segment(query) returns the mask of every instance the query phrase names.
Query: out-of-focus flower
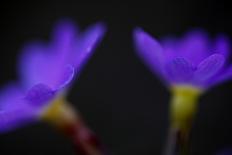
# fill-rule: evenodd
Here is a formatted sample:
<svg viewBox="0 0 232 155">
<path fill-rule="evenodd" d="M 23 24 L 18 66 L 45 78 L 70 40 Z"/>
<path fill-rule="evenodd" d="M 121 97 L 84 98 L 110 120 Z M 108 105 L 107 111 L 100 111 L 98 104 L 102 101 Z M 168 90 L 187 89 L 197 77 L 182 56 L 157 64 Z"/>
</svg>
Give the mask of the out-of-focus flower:
<svg viewBox="0 0 232 155">
<path fill-rule="evenodd" d="M 232 78 L 232 64 L 227 63 L 229 56 L 229 42 L 228 38 L 222 35 L 218 36 L 215 40 L 210 40 L 206 33 L 201 30 L 195 30 L 188 33 L 182 38 L 178 40 L 178 39 L 170 37 L 162 40 L 164 41 L 159 42 L 141 29 L 136 29 L 134 33 L 135 41 L 137 49 L 137 52 L 144 62 L 151 70 L 169 85 L 174 86 L 179 85 L 183 85 L 198 88 L 196 89 L 204 90 L 221 82 L 228 80 Z"/>
<path fill-rule="evenodd" d="M 218 36 L 214 41 L 210 40 L 206 33 L 201 30 L 192 31 L 186 34 L 182 39 L 170 38 L 165 39 L 159 43 L 158 41 L 142 30 L 138 28 L 134 32 L 135 44 L 137 48 L 137 52 L 144 62 L 152 71 L 154 73 L 159 76 L 161 80 L 163 80 L 175 95 L 172 102 L 184 102 L 184 104 L 173 104 L 172 108 L 175 114 L 172 118 L 177 119 L 187 119 L 185 118 L 181 118 L 194 112 L 196 100 L 200 94 L 209 88 L 219 83 L 223 82 L 232 78 L 232 64 L 229 64 L 228 60 L 229 54 L 229 43 L 228 38 L 222 35 Z"/>
<path fill-rule="evenodd" d="M 215 155 L 232 155 L 232 148 L 228 148 L 226 149 L 225 149 L 221 151 L 220 151 Z"/>
<path fill-rule="evenodd" d="M 79 33 L 76 28 L 73 22 L 68 20 L 63 20 L 58 23 L 54 29 L 52 41 L 49 43 L 41 42 L 39 41 L 27 44 L 23 49 L 22 54 L 19 60 L 18 69 L 20 77 L 20 82 L 6 85 L 0 92 L 0 134 L 9 131 L 26 124 L 34 122 L 40 119 L 54 119 L 51 117 L 56 117 L 55 120 L 59 125 L 59 118 L 57 115 L 58 111 L 61 112 L 62 110 L 59 105 L 66 101 L 62 101 L 70 86 L 69 84 L 75 76 L 79 73 L 83 66 L 92 54 L 94 49 L 101 39 L 105 31 L 105 28 L 103 24 L 99 23 L 90 27 L 83 33 Z M 65 115 L 72 115 L 67 112 L 62 111 Z M 69 116 L 71 120 L 72 116 Z"/>
<path fill-rule="evenodd" d="M 141 29 L 137 28 L 134 32 L 135 45 L 137 49 L 137 52 L 144 62 L 151 70 L 155 74 L 165 83 L 172 93 L 172 97 L 170 107 L 170 137 L 176 136 L 176 143 L 185 146 L 181 146 L 181 152 L 185 154 L 188 137 L 194 114 L 196 113 L 197 101 L 200 94 L 201 94 L 211 87 L 228 80 L 232 78 L 232 64 L 228 62 L 229 54 L 229 39 L 223 35 L 218 36 L 215 40 L 210 40 L 207 34 L 201 30 L 195 30 L 188 33 L 182 38 L 178 39 L 171 37 L 165 39 L 159 42 Z M 174 143 L 167 144 L 167 155 L 174 153 L 168 149 L 170 149 Z"/>
</svg>

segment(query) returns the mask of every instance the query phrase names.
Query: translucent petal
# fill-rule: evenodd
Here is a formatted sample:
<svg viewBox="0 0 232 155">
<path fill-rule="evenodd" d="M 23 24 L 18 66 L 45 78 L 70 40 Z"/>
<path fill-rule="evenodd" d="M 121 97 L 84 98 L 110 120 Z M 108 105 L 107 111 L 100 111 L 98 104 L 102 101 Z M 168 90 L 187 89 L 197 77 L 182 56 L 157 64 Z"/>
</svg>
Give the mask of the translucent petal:
<svg viewBox="0 0 232 155">
<path fill-rule="evenodd" d="M 222 68 L 225 61 L 225 59 L 223 55 L 217 54 L 213 54 L 204 60 L 198 65 L 197 69 L 194 74 L 194 80 L 192 80 L 196 83 L 200 83 L 204 82 L 209 79 L 213 76 Z"/>
</svg>

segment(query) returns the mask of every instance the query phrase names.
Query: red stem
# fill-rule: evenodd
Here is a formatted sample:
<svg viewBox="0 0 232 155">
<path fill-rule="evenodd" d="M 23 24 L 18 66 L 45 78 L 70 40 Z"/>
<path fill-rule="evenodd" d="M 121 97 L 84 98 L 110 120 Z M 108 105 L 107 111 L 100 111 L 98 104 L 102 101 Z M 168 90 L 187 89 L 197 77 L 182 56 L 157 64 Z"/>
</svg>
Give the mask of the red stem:
<svg viewBox="0 0 232 155">
<path fill-rule="evenodd" d="M 107 155 L 105 147 L 103 146 L 96 135 L 88 128 L 87 128 L 85 124 L 80 121 L 79 121 L 74 124 L 66 125 L 66 127 L 64 129 L 65 134 L 72 139 L 75 149 L 78 155 Z"/>
</svg>

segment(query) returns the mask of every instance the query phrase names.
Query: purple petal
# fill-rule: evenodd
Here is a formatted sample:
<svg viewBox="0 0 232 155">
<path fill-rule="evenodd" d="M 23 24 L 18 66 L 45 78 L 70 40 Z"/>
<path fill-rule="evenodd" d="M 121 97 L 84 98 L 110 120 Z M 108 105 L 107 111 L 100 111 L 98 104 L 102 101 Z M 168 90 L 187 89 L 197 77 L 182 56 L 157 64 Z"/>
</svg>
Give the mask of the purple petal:
<svg viewBox="0 0 232 155">
<path fill-rule="evenodd" d="M 59 84 L 63 77 L 67 69 L 66 64 L 58 57 L 56 57 L 60 55 L 52 54 L 48 49 L 36 44 L 30 44 L 25 51 L 21 57 L 19 67 L 21 78 L 22 81 L 26 89 L 30 88 L 35 85 L 41 83 L 48 85 L 52 88 L 56 88 L 57 84 Z"/>
<path fill-rule="evenodd" d="M 44 84 L 38 84 L 34 86 L 27 92 L 27 93 L 25 98 L 24 98 L 27 102 L 27 103 L 38 108 L 42 108 L 45 105 L 52 99 L 53 99 L 55 95 L 55 91 L 53 90 L 48 86 Z"/>
<path fill-rule="evenodd" d="M 179 48 L 179 52 L 180 56 L 187 58 L 189 60 L 191 60 L 194 65 L 196 65 L 206 58 L 209 54 L 210 56 L 210 47 L 209 40 L 207 35 L 204 31 L 200 30 L 195 30 L 186 34 L 186 36 L 180 41 Z"/>
<path fill-rule="evenodd" d="M 58 89 L 58 85 L 62 87 L 64 86 L 60 85 L 63 81 L 66 70 L 66 65 L 69 64 L 73 65 L 74 67 L 78 67 L 78 72 L 81 67 L 87 60 L 95 47 L 104 34 L 105 29 L 104 25 L 99 23 L 92 27 L 78 39 L 76 36 L 75 25 L 70 21 L 64 20 L 60 22 L 55 28 L 53 41 L 51 44 L 47 45 L 40 43 L 31 43 L 25 46 L 23 53 L 20 58 L 19 66 L 19 70 L 21 78 L 26 89 L 30 88 L 35 85 L 41 83 L 45 84 L 54 89 Z"/>
<path fill-rule="evenodd" d="M 22 81 L 26 88 L 27 89 L 31 87 L 36 84 L 41 83 L 47 84 L 52 87 L 56 85 L 58 81 L 59 82 L 63 75 L 63 69 L 67 64 L 71 64 L 74 57 L 73 53 L 75 49 L 76 41 L 76 34 L 75 25 L 71 21 L 67 20 L 63 20 L 58 23 L 54 29 L 53 36 L 53 40 L 51 44 L 47 45 L 43 43 L 30 43 L 26 45 L 23 49 L 23 53 L 20 58 L 19 66 L 19 70 Z"/>
<path fill-rule="evenodd" d="M 194 82 L 199 83 L 201 83 L 209 79 L 217 73 L 223 66 L 225 59 L 223 55 L 217 54 L 213 54 L 204 60 L 198 65 L 197 69 L 194 74 Z"/>
<path fill-rule="evenodd" d="M 166 38 L 162 39 L 162 45 L 165 55 L 166 59 L 169 61 L 179 56 L 179 51 L 177 47 L 178 47 L 178 42 L 176 38 L 172 37 L 164 37 Z"/>
<path fill-rule="evenodd" d="M 13 130 L 13 129 L 18 128 L 27 124 L 35 121 L 37 117 L 36 118 L 37 113 L 37 109 L 34 109 L 27 105 L 26 101 L 23 98 L 22 92 L 21 91 L 18 86 L 17 86 L 14 84 L 10 84 L 3 88 L 0 92 L 0 133 L 2 133 Z"/>
<path fill-rule="evenodd" d="M 19 104 L 14 104 L 14 102 L 17 102 L 23 98 L 23 93 L 24 93 L 20 88 L 18 84 L 14 82 L 8 84 L 3 87 L 2 88 L 0 91 L 0 110 L 3 109 L 9 109 L 7 108 L 11 109 L 15 107 L 19 107 L 23 105 Z"/>
<path fill-rule="evenodd" d="M 54 29 L 53 36 L 53 38 L 51 46 L 52 46 L 51 49 L 54 54 L 56 59 L 57 59 L 64 64 L 70 63 L 71 64 L 72 64 L 73 54 L 76 49 L 75 48 L 76 45 L 78 41 L 77 42 L 78 33 L 77 35 L 76 25 L 70 20 L 60 20 L 56 25 Z"/>
<path fill-rule="evenodd" d="M 60 70 L 59 58 L 58 60 L 54 58 L 54 56 L 50 54 L 50 51 L 45 45 L 36 43 L 32 43 L 25 46 L 24 51 L 20 58 L 19 67 L 19 71 L 21 78 L 22 81 L 26 89 L 27 89 L 36 84 L 41 83 L 52 84 L 59 76 L 58 77 Z"/>
<path fill-rule="evenodd" d="M 63 74 L 60 76 L 60 80 L 52 87 L 51 87 L 48 85 L 41 83 L 35 85 L 27 91 L 27 93 L 24 99 L 28 105 L 38 109 L 38 111 L 39 111 L 43 110 L 46 105 L 47 105 L 56 97 L 57 93 L 61 93 L 65 90 L 62 89 L 67 86 L 72 80 L 74 76 L 74 69 L 71 65 L 67 65 L 63 70 Z"/>
<path fill-rule="evenodd" d="M 162 69 L 164 62 L 164 55 L 163 50 L 161 46 L 158 42 L 145 32 L 142 30 L 138 28 L 136 29 L 135 29 L 134 33 L 135 47 L 136 45 L 138 55 L 143 59 L 144 63 L 155 73 L 159 75 L 163 75 L 163 67 Z"/>
<path fill-rule="evenodd" d="M 70 84 L 73 79 L 75 74 L 75 70 L 73 66 L 69 65 L 67 65 L 64 69 L 60 79 L 57 84 L 56 84 L 54 89 L 57 90 L 61 89 L 67 86 L 69 85 L 67 84 Z"/>
<path fill-rule="evenodd" d="M 229 57 L 230 45 L 230 43 L 229 38 L 225 37 L 227 36 L 221 35 L 217 37 L 215 43 L 215 45 L 214 49 L 216 53 L 221 54 L 226 58 Z"/>
<path fill-rule="evenodd" d="M 194 70 L 192 65 L 186 59 L 182 58 L 176 58 L 166 64 L 167 77 L 171 82 L 180 83 L 185 83 L 189 82 L 192 77 Z"/>
<path fill-rule="evenodd" d="M 79 71 L 80 69 L 86 62 L 92 54 L 93 51 L 96 47 L 103 37 L 104 33 L 105 33 L 106 29 L 103 23 L 98 23 L 88 28 L 86 32 L 81 35 L 76 46 L 77 47 L 74 52 L 72 56 L 75 67 L 77 67 Z"/>
<path fill-rule="evenodd" d="M 24 126 L 32 123 L 36 121 L 37 119 L 36 114 L 28 111 L 30 110 L 23 108 L 19 108 L 17 109 L 11 109 L 6 111 L 4 110 L 0 111 L 0 134 L 3 133 L 5 133 L 13 130 Z"/>
<path fill-rule="evenodd" d="M 217 74 L 217 76 L 214 76 L 216 77 L 212 79 L 210 84 L 208 85 L 212 86 L 225 82 L 231 79 L 232 79 L 232 65 L 231 65 L 225 69 L 221 72 L 219 73 L 221 74 Z"/>
<path fill-rule="evenodd" d="M 66 47 L 68 47 L 64 45 L 69 45 L 69 43 L 73 41 L 77 36 L 76 37 L 77 33 L 77 26 L 70 20 L 60 20 L 55 26 L 53 32 L 53 41 L 56 45 L 57 46 L 64 47 L 62 46 Z"/>
</svg>

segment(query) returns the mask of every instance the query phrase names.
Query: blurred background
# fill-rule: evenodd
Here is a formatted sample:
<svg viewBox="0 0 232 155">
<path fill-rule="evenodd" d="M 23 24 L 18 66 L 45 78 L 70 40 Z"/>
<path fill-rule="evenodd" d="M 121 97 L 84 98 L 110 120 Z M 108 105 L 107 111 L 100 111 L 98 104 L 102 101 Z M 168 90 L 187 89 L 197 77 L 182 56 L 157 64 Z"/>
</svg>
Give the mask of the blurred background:
<svg viewBox="0 0 232 155">
<path fill-rule="evenodd" d="M 24 42 L 39 39 L 48 41 L 54 24 L 61 18 L 72 18 L 83 29 L 98 21 L 103 21 L 108 25 L 108 30 L 102 42 L 76 82 L 68 98 L 71 103 L 81 112 L 86 122 L 97 134 L 114 155 L 160 155 L 164 146 L 168 124 L 168 118 L 169 92 L 164 86 L 143 64 L 134 52 L 132 36 L 132 30 L 138 26 L 158 38 L 168 35 L 180 35 L 194 27 L 204 28 L 213 36 L 218 33 L 225 33 L 232 39 L 232 14 L 231 6 L 224 1 L 208 0 L 210 1 L 195 0 L 189 1 L 155 0 L 153 4 L 149 4 L 144 1 L 129 3 L 121 2 L 113 3 L 74 1 L 49 1 L 7 2 L 1 1 L 0 8 L 1 12 L 0 47 L 1 54 L 0 59 L 0 86 L 8 81 L 17 79 L 16 66 L 16 61 Z M 200 100 L 199 109 L 192 132 L 192 155 L 213 155 L 219 150 L 226 147 L 232 147 L 232 81 L 209 90 Z M 45 123 L 40 123 L 26 127 L 4 135 L 0 135 L 0 155 L 9 155 L 21 154 L 28 155 L 46 155 L 50 154 L 63 155 L 74 155 L 71 142 Z"/>
</svg>

